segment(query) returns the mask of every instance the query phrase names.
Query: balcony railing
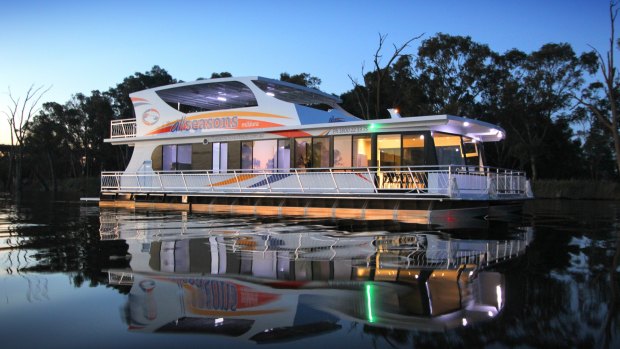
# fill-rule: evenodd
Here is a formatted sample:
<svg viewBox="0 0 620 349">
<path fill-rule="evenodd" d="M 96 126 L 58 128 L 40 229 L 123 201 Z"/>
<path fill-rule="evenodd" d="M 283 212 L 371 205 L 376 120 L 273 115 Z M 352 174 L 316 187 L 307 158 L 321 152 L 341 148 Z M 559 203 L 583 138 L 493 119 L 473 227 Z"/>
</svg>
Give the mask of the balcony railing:
<svg viewBox="0 0 620 349">
<path fill-rule="evenodd" d="M 111 120 L 111 129 L 110 133 L 112 139 L 125 138 L 131 138 L 136 137 L 136 119 L 123 119 L 119 120 Z"/>
<path fill-rule="evenodd" d="M 338 196 L 349 194 L 369 196 L 394 195 L 404 195 L 422 197 L 444 197 L 458 199 L 494 199 L 531 197 L 531 190 L 524 172 L 489 167 L 457 166 L 444 166 L 361 168 L 344 168 L 246 170 L 210 171 L 148 171 L 132 173 L 118 172 L 103 172 L 101 178 L 101 192 L 198 194 L 203 193 L 248 193 L 334 195 Z"/>
</svg>

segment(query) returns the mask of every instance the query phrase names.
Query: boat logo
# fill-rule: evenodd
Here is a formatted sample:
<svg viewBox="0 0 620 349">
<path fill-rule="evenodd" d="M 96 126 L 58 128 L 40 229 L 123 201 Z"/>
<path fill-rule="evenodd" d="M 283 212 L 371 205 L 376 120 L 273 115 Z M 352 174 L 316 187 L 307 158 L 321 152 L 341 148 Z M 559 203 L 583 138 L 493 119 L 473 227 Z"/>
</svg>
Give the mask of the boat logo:
<svg viewBox="0 0 620 349">
<path fill-rule="evenodd" d="M 159 112 L 156 109 L 152 108 L 147 110 L 142 114 L 142 120 L 145 125 L 150 126 L 156 124 L 159 120 L 160 116 Z"/>
<path fill-rule="evenodd" d="M 331 123 L 337 122 L 341 122 L 345 121 L 345 119 L 340 117 L 336 117 L 332 115 L 329 119 L 328 122 Z"/>
</svg>

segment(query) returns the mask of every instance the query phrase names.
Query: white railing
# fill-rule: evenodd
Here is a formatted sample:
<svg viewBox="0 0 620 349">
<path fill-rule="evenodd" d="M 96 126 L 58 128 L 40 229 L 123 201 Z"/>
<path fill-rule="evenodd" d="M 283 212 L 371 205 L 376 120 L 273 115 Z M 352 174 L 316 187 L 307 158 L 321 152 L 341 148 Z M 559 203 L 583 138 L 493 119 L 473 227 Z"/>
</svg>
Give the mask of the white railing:
<svg viewBox="0 0 620 349">
<path fill-rule="evenodd" d="M 111 138 L 131 138 L 136 136 L 136 119 L 123 119 L 119 120 L 111 120 L 111 128 L 110 132 Z"/>
<path fill-rule="evenodd" d="M 250 193 L 341 194 L 388 195 L 393 194 L 417 196 L 430 196 L 466 199 L 487 199 L 520 198 L 528 197 L 531 191 L 524 172 L 488 167 L 458 166 L 424 166 L 417 167 L 347 168 L 292 169 L 288 170 L 277 169 L 261 170 L 229 170 L 225 172 L 211 171 L 153 171 L 132 173 L 118 172 L 103 172 L 101 176 L 101 192 L 146 193 Z"/>
</svg>

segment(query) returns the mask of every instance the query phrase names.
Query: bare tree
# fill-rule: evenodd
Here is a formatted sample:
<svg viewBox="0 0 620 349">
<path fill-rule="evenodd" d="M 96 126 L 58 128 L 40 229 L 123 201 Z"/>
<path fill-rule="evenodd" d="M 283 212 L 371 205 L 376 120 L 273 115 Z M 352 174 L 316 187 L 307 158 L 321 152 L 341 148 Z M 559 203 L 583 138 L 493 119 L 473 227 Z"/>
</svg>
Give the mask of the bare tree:
<svg viewBox="0 0 620 349">
<path fill-rule="evenodd" d="M 589 89 L 584 92 L 582 96 L 575 96 L 578 102 L 586 107 L 600 122 L 612 137 L 614 144 L 614 149 L 617 169 L 620 175 L 620 117 L 617 102 L 620 81 L 620 77 L 614 65 L 614 52 L 615 46 L 620 44 L 615 42 L 615 21 L 618 15 L 618 2 L 614 1 L 610 1 L 609 10 L 611 29 L 609 44 L 609 49 L 604 57 L 596 48 L 593 48 L 598 58 L 598 62 L 603 81 L 592 84 Z M 607 108 L 601 106 L 596 100 L 594 93 L 597 88 L 602 88 L 607 99 Z"/>
<path fill-rule="evenodd" d="M 383 49 L 387 35 L 379 33 L 379 43 L 376 51 L 373 57 L 373 62 L 375 69 L 374 75 L 375 81 L 375 117 L 378 117 L 380 113 L 381 103 L 381 84 L 385 76 L 389 74 L 391 65 L 400 57 L 404 55 L 403 52 L 412 42 L 422 37 L 424 33 L 421 34 L 408 40 L 400 46 L 393 45 L 394 51 L 385 65 L 382 65 L 383 56 L 381 52 Z M 361 93 L 364 89 L 358 81 L 349 75 L 349 78 L 354 86 L 354 91 L 357 98 L 360 108 L 363 112 L 363 117 L 366 119 L 370 119 L 370 91 L 369 86 L 365 86 L 366 93 Z M 364 70 L 364 64 L 362 64 L 362 77 L 365 77 Z"/>
<path fill-rule="evenodd" d="M 361 85 L 356 78 L 353 77 L 349 74 L 348 76 L 351 81 L 353 85 L 353 92 L 355 95 L 360 109 L 362 113 L 362 117 L 365 119 L 370 119 L 369 99 L 370 101 L 370 90 Z M 366 64 L 362 63 L 361 74 L 362 78 L 365 74 L 364 72 L 365 68 L 365 65 Z"/>
<path fill-rule="evenodd" d="M 385 42 L 387 35 L 381 35 L 379 32 L 379 44 L 374 56 L 373 62 L 375 67 L 376 89 L 376 116 L 379 116 L 381 104 L 380 103 L 381 87 L 381 83 L 384 77 L 389 74 L 389 70 L 395 60 L 403 55 L 402 52 L 408 47 L 410 43 L 422 37 L 424 33 L 410 39 L 404 43 L 400 46 L 393 45 L 394 51 L 392 55 L 388 61 L 382 69 L 381 64 L 382 56 L 381 51 Z"/>
<path fill-rule="evenodd" d="M 45 89 L 44 86 L 35 87 L 31 85 L 24 98 L 15 98 L 9 87 L 9 97 L 12 104 L 8 106 L 9 112 L 4 112 L 8 119 L 11 133 L 11 143 L 12 161 L 15 165 L 14 175 L 13 179 L 14 185 L 14 192 L 19 198 L 22 189 L 21 185 L 22 179 L 22 166 L 25 140 L 28 123 L 31 119 L 38 111 L 38 104 L 43 95 L 51 89 L 51 86 Z"/>
</svg>

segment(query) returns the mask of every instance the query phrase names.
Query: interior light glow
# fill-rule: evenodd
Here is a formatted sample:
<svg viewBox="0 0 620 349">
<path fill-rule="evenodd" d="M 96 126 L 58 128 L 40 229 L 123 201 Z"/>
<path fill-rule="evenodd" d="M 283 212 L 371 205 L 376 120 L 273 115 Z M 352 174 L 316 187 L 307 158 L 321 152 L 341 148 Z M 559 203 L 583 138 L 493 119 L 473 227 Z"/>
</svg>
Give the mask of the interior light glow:
<svg viewBox="0 0 620 349">
<path fill-rule="evenodd" d="M 222 101 L 227 101 L 227 99 L 225 97 L 219 96 L 218 95 L 217 100 Z"/>
<path fill-rule="evenodd" d="M 502 307 L 502 289 L 500 285 L 497 285 L 496 288 L 497 302 L 498 306 L 497 307 L 499 311 Z"/>
<path fill-rule="evenodd" d="M 420 140 L 424 140 L 424 135 L 421 135 L 420 138 Z"/>
</svg>

